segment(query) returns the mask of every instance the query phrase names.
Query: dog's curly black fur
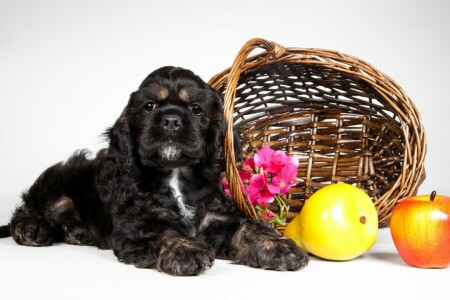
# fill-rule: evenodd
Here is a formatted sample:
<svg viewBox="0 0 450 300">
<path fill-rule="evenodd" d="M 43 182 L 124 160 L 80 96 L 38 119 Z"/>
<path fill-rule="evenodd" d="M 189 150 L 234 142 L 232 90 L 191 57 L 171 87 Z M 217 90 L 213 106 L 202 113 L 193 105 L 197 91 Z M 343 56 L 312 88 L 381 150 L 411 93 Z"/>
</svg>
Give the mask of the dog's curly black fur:
<svg viewBox="0 0 450 300">
<path fill-rule="evenodd" d="M 129 102 L 116 122 L 106 133 L 110 146 L 98 152 L 95 158 L 89 158 L 87 152 L 79 151 L 66 161 L 55 165 L 46 170 L 23 196 L 23 203 L 16 209 L 9 226 L 10 233 L 18 244 L 30 246 L 46 246 L 59 242 L 81 245 L 91 245 L 104 249 L 112 249 L 119 261 L 142 268 L 153 268 L 172 275 L 197 275 L 212 265 L 215 258 L 227 259 L 253 267 L 277 270 L 296 270 L 306 266 L 309 257 L 290 240 L 281 238 L 275 230 L 261 222 L 247 219 L 237 210 L 232 200 L 224 194 L 220 180 L 223 126 L 223 114 L 221 102 L 215 91 L 189 70 L 171 67 L 165 67 L 152 72 L 131 96 Z M 2 235 L 6 236 L 8 227 L 1 227 Z"/>
</svg>

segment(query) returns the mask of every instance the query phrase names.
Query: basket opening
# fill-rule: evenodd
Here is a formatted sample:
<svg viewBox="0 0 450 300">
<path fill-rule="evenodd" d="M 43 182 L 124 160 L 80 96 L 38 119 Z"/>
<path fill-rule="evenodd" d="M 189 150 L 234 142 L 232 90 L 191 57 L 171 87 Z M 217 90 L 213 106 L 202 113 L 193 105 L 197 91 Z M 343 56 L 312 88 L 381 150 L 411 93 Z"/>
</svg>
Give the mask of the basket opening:
<svg viewBox="0 0 450 300">
<path fill-rule="evenodd" d="M 234 106 L 234 124 L 240 133 L 245 158 L 252 156 L 264 145 L 270 145 L 273 149 L 285 151 L 288 155 L 298 155 L 299 161 L 298 184 L 290 190 L 287 199 L 292 217 L 301 210 L 304 200 L 321 187 L 336 182 L 345 182 L 356 185 L 364 190 L 375 200 L 391 188 L 393 184 L 400 175 L 403 163 L 404 143 L 399 119 L 386 102 L 369 84 L 353 75 L 314 65 L 276 62 L 242 72 L 236 91 Z M 218 92 L 223 93 L 224 86 Z"/>
</svg>

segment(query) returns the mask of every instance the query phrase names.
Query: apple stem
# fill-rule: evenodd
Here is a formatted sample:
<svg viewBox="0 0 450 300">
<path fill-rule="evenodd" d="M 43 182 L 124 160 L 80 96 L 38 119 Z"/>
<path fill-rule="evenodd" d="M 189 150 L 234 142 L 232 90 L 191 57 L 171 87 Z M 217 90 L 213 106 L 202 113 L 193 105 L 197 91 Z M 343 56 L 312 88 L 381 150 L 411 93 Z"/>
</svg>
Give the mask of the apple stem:
<svg viewBox="0 0 450 300">
<path fill-rule="evenodd" d="M 430 201 L 434 201 L 434 200 L 436 196 L 436 191 L 433 191 L 430 196 Z"/>
<path fill-rule="evenodd" d="M 366 223 L 366 219 L 365 216 L 361 216 L 360 219 L 359 219 L 362 224 L 365 224 Z"/>
</svg>

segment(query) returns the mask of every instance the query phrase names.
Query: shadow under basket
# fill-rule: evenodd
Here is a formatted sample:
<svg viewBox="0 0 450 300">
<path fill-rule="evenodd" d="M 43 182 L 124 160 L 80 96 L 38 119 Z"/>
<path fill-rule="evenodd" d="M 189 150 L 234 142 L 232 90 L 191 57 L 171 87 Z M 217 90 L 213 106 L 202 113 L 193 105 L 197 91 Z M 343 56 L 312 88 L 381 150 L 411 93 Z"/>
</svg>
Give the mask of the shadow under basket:
<svg viewBox="0 0 450 300">
<path fill-rule="evenodd" d="M 287 223 L 300 212 L 304 202 L 321 187 L 338 182 L 348 183 L 363 189 L 372 199 L 378 212 L 380 227 L 387 226 L 393 209 L 400 199 L 417 193 L 417 189 L 425 178 L 424 161 L 426 150 L 425 132 L 417 109 L 405 93 L 392 79 L 360 59 L 334 51 L 317 49 L 287 48 L 262 39 L 253 39 L 244 45 L 231 67 L 213 77 L 209 83 L 223 97 L 225 118 L 228 123 L 225 138 L 226 175 L 237 206 L 249 217 L 257 218 L 256 211 L 240 187 L 242 183 L 238 174 L 240 163 L 235 160 L 233 140 L 233 126 L 239 131 L 245 159 L 252 156 L 265 145 L 299 157 L 299 168 L 295 184 L 284 198 L 290 208 L 287 217 Z M 260 53 L 251 55 L 258 48 Z"/>
</svg>

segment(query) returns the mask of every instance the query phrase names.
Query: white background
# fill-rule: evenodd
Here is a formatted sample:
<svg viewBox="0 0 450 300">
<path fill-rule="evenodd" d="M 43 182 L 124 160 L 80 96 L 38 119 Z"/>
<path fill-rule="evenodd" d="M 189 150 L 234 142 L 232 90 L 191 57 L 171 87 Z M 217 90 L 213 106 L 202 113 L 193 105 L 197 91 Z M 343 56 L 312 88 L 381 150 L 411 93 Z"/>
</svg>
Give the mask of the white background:
<svg viewBox="0 0 450 300">
<path fill-rule="evenodd" d="M 47 166 L 65 159 L 76 149 L 85 148 L 95 151 L 104 146 L 100 134 L 118 118 L 130 95 L 150 71 L 165 65 L 174 65 L 192 69 L 206 81 L 218 72 L 229 66 L 242 45 L 251 38 L 261 37 L 289 46 L 333 49 L 356 56 L 369 62 L 398 82 L 420 110 L 428 138 L 428 152 L 426 160 L 427 179 L 418 192 L 427 194 L 433 190 L 449 195 L 450 144 L 448 123 L 450 110 L 448 91 L 450 80 L 450 2 L 442 0 L 412 1 L 349 1 L 293 1 L 260 0 L 194 1 L 65 1 L 61 0 L 43 1 L 0 0 L 0 224 L 6 224 L 20 199 L 20 195 Z M 123 299 L 128 294 L 156 298 L 166 291 L 168 295 L 197 299 L 209 293 L 211 298 L 271 298 L 276 294 L 280 299 L 331 296 L 339 298 L 346 296 L 354 299 L 405 297 L 423 299 L 435 292 L 435 299 L 445 299 L 443 286 L 450 282 L 449 270 L 421 270 L 407 267 L 397 255 L 387 230 L 381 230 L 381 237 L 370 253 L 354 261 L 343 263 L 333 263 L 315 260 L 303 271 L 292 273 L 266 272 L 219 262 L 209 272 L 196 279 L 171 278 L 153 271 L 137 269 L 117 263 L 111 252 L 65 245 L 39 249 L 16 246 L 11 239 L 0 240 L 0 296 L 31 295 L 40 298 L 46 295 L 75 298 L 79 296 L 110 294 Z"/>
</svg>

